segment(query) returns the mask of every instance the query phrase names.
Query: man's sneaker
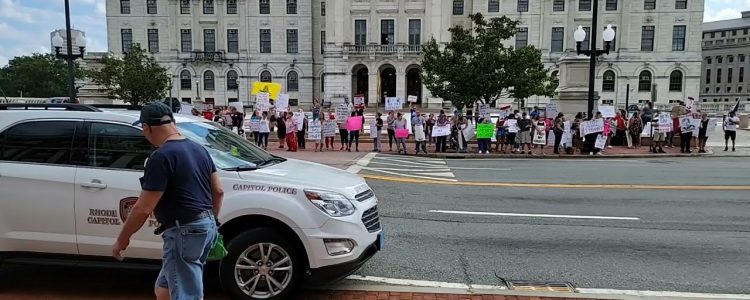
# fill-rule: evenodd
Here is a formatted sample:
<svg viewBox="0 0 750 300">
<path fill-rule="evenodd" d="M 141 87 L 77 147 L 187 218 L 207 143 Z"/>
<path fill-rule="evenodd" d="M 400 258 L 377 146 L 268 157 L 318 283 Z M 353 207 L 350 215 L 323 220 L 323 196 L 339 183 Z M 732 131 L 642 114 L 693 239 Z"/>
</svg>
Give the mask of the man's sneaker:
<svg viewBox="0 0 750 300">
<path fill-rule="evenodd" d="M 735 152 L 735 148 L 733 146 L 732 151 L 733 152 Z"/>
<path fill-rule="evenodd" d="M 728 151 L 728 147 L 725 147 L 724 151 Z"/>
</svg>

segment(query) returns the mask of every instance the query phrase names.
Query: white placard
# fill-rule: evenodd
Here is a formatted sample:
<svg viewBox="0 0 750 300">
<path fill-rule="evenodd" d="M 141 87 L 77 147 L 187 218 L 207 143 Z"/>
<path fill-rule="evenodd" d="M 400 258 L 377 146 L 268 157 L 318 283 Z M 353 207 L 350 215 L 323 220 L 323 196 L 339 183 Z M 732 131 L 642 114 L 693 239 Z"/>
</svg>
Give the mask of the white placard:
<svg viewBox="0 0 750 300">
<path fill-rule="evenodd" d="M 252 132 L 259 132 L 260 130 L 261 123 L 262 123 L 260 119 L 251 119 L 249 123 L 248 130 Z"/>
<path fill-rule="evenodd" d="M 545 128 L 545 126 L 537 126 L 535 131 L 534 132 L 532 143 L 536 145 L 545 145 L 547 142 Z"/>
<path fill-rule="evenodd" d="M 417 96 L 411 95 L 410 94 L 407 98 L 407 101 L 410 102 L 417 102 Z"/>
<path fill-rule="evenodd" d="M 269 125 L 268 121 L 261 121 L 259 125 L 259 132 L 262 133 L 269 133 L 270 131 Z"/>
<path fill-rule="evenodd" d="M 606 137 L 604 137 L 604 135 L 599 134 L 601 135 L 598 135 L 596 140 L 595 143 L 595 148 L 600 149 L 604 149 L 606 144 Z"/>
<path fill-rule="evenodd" d="M 335 136 L 337 131 L 338 131 L 338 126 L 336 122 L 336 120 L 325 120 L 323 123 L 323 135 L 326 137 L 333 137 Z"/>
<path fill-rule="evenodd" d="M 261 111 L 268 111 L 271 106 L 269 101 L 270 97 L 269 93 L 263 92 L 261 92 L 256 95 L 256 100 L 255 109 Z"/>
<path fill-rule="evenodd" d="M 664 133 L 672 132 L 673 130 L 674 123 L 669 113 L 662 113 L 658 115 L 658 131 Z"/>
<path fill-rule="evenodd" d="M 644 125 L 643 130 L 641 134 L 641 137 L 651 137 L 652 131 L 652 124 L 653 123 L 649 122 L 645 124 Z"/>
<path fill-rule="evenodd" d="M 566 148 L 573 147 L 573 134 L 569 132 L 564 132 L 562 137 L 561 144 L 565 145 L 564 147 Z"/>
<path fill-rule="evenodd" d="M 376 138 L 380 136 L 380 132 L 377 127 L 377 119 L 374 119 L 370 121 L 369 125 L 370 131 L 370 135 L 372 138 Z"/>
<path fill-rule="evenodd" d="M 230 102 L 229 105 L 236 108 L 238 112 L 244 112 L 244 107 L 242 103 L 240 102 Z"/>
<path fill-rule="evenodd" d="M 386 110 L 393 111 L 401 110 L 403 106 L 402 99 L 399 97 L 387 97 L 386 99 L 385 108 Z"/>
<path fill-rule="evenodd" d="M 304 128 L 304 119 L 305 117 L 304 112 L 293 112 L 293 118 L 294 120 L 297 124 L 297 129 L 298 131 L 302 131 Z"/>
<path fill-rule="evenodd" d="M 584 136 L 594 133 L 601 132 L 605 131 L 604 130 L 604 120 L 602 119 L 594 119 L 596 120 L 585 121 L 581 123 L 581 135 Z"/>
<path fill-rule="evenodd" d="M 475 126 L 470 124 L 466 126 L 467 127 L 463 130 L 463 134 L 466 142 L 467 142 L 473 139 L 475 135 Z"/>
<path fill-rule="evenodd" d="M 335 110 L 336 118 L 336 122 L 339 123 L 345 123 L 349 117 L 351 112 L 348 105 L 344 103 L 342 103 L 337 106 Z"/>
<path fill-rule="evenodd" d="M 707 136 L 711 136 L 716 130 L 717 126 L 717 122 L 714 120 L 709 120 L 707 128 L 706 133 Z"/>
<path fill-rule="evenodd" d="M 276 101 L 275 106 L 277 111 L 287 111 L 289 107 L 289 95 L 287 94 L 279 94 L 278 98 Z"/>
<path fill-rule="evenodd" d="M 309 140 L 320 140 L 321 138 L 322 133 L 321 128 L 321 123 L 318 119 L 309 123 L 308 131 L 307 136 Z"/>
<path fill-rule="evenodd" d="M 364 97 L 360 96 L 353 98 L 353 102 L 354 106 L 364 106 Z"/>
<path fill-rule="evenodd" d="M 479 104 L 479 110 L 478 108 L 479 114 L 479 116 L 486 119 L 491 117 L 490 114 L 490 105 L 488 104 Z"/>
<path fill-rule="evenodd" d="M 499 113 L 499 119 L 503 120 L 507 118 L 509 114 L 509 110 L 501 110 Z"/>
<path fill-rule="evenodd" d="M 699 123 L 698 124 L 694 123 L 694 118 L 693 120 L 690 116 L 686 115 L 679 118 L 681 131 L 683 133 L 693 132 Z"/>
<path fill-rule="evenodd" d="M 450 124 L 446 124 L 444 125 L 436 125 L 433 127 L 432 136 L 433 137 L 449 136 L 451 133 L 451 126 Z"/>
<path fill-rule="evenodd" d="M 508 119 L 506 122 L 506 124 L 508 128 L 508 132 L 511 133 L 518 133 L 519 131 L 519 129 L 518 124 L 516 119 Z"/>
<path fill-rule="evenodd" d="M 563 126 L 564 124 L 564 128 L 563 131 L 567 133 L 572 131 L 572 126 L 571 121 L 564 121 Z"/>
<path fill-rule="evenodd" d="M 548 135 L 547 136 L 547 146 L 555 147 L 554 146 L 556 136 L 554 131 L 549 131 Z"/>
<path fill-rule="evenodd" d="M 556 118 L 559 112 L 558 103 L 555 101 L 550 101 L 546 106 L 546 114 L 547 118 L 552 118 L 552 119 Z"/>
<path fill-rule="evenodd" d="M 179 104 L 181 105 L 179 114 L 192 115 L 192 109 L 195 107 L 191 104 L 187 103 L 182 102 L 184 103 Z"/>
<path fill-rule="evenodd" d="M 601 112 L 603 118 L 614 118 L 615 116 L 615 108 L 614 106 L 606 105 L 600 105 L 598 108 L 599 112 Z"/>
</svg>

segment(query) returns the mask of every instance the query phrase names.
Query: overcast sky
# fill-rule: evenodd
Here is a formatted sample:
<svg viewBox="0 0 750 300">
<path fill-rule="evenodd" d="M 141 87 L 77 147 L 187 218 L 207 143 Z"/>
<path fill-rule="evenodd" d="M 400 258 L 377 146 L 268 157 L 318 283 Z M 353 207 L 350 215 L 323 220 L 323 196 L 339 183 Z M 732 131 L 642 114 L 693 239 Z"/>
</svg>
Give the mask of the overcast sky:
<svg viewBox="0 0 750 300">
<path fill-rule="evenodd" d="M 30 54 L 34 52 L 50 52 L 49 32 L 65 27 L 64 12 L 64 0 L 0 0 L 0 66 L 6 65 L 9 59 L 15 56 Z M 107 51 L 105 8 L 105 0 L 71 0 L 72 26 L 86 33 L 89 51 L 103 52 Z M 750 10 L 750 0 L 705 0 L 704 22 L 735 18 L 739 18 L 743 10 Z"/>
</svg>

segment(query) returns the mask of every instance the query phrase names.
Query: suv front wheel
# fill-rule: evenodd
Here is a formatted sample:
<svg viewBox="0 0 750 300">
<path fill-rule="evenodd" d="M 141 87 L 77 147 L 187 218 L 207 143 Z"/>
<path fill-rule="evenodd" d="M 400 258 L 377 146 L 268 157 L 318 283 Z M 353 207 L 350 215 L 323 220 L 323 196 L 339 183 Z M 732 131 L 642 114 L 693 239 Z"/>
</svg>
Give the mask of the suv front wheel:
<svg viewBox="0 0 750 300">
<path fill-rule="evenodd" d="M 229 255 L 221 261 L 220 276 L 222 284 L 227 293 L 234 299 L 240 300 L 251 299 L 285 299 L 297 289 L 304 273 L 304 267 L 300 252 L 290 238 L 284 237 L 283 233 L 271 228 L 258 228 L 249 230 L 240 234 L 231 240 L 228 246 Z"/>
</svg>

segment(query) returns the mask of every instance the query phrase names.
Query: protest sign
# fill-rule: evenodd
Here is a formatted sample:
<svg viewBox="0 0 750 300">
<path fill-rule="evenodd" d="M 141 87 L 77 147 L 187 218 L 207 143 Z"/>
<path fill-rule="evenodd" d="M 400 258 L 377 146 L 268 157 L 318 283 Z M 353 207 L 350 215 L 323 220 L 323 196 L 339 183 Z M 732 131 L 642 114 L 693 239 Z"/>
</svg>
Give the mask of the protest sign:
<svg viewBox="0 0 750 300">
<path fill-rule="evenodd" d="M 305 117 L 304 112 L 293 112 L 293 118 L 296 123 L 297 123 L 298 131 L 302 131 L 304 128 L 304 119 Z"/>
<path fill-rule="evenodd" d="M 573 134 L 570 132 L 564 132 L 562 137 L 561 144 L 563 144 L 565 148 L 573 147 Z"/>
<path fill-rule="evenodd" d="M 380 132 L 377 127 L 377 119 L 373 119 L 369 124 L 370 134 L 371 138 L 376 138 L 380 136 Z"/>
<path fill-rule="evenodd" d="M 409 130 L 407 129 L 397 129 L 396 128 L 395 133 L 396 138 L 408 138 L 409 134 Z"/>
<path fill-rule="evenodd" d="M 652 131 L 652 124 L 653 123 L 649 122 L 644 125 L 641 137 L 651 137 Z"/>
<path fill-rule="evenodd" d="M 268 133 L 270 132 L 269 123 L 267 122 L 260 122 L 259 126 L 259 130 L 258 131 L 262 133 Z"/>
<path fill-rule="evenodd" d="M 696 125 L 697 124 L 693 122 L 694 120 L 689 116 L 688 115 L 680 117 L 679 121 L 680 123 L 681 133 L 686 133 L 691 132 L 695 129 Z"/>
<path fill-rule="evenodd" d="M 463 128 L 463 133 L 465 141 L 467 141 L 467 142 L 474 138 L 475 134 L 475 128 L 473 125 L 469 124 L 469 126 L 468 124 L 464 130 Z"/>
<path fill-rule="evenodd" d="M 259 132 L 260 130 L 261 120 L 259 119 L 251 119 L 249 122 L 248 130 L 252 132 Z"/>
<path fill-rule="evenodd" d="M 706 134 L 707 136 L 711 136 L 712 133 L 716 131 L 717 126 L 717 122 L 714 120 L 709 120 L 707 129 L 706 130 Z"/>
<path fill-rule="evenodd" d="M 326 137 L 333 137 L 335 136 L 338 129 L 338 124 L 337 126 L 336 120 L 325 120 L 323 123 L 323 135 Z"/>
<path fill-rule="evenodd" d="M 270 94 L 270 98 L 274 99 L 278 99 L 279 94 L 282 88 L 281 84 L 277 83 L 267 82 L 253 82 L 252 89 L 251 93 L 257 95 L 261 93 L 266 93 Z"/>
<path fill-rule="evenodd" d="M 417 96 L 411 95 L 410 94 L 407 98 L 407 101 L 410 102 L 417 102 L 417 98 L 418 100 Z"/>
<path fill-rule="evenodd" d="M 508 127 L 508 132 L 511 133 L 517 133 L 519 132 L 519 128 L 516 119 L 508 119 L 506 122 L 506 123 Z"/>
<path fill-rule="evenodd" d="M 400 97 L 386 97 L 385 109 L 390 111 L 393 110 L 401 110 L 403 105 L 402 100 Z"/>
<path fill-rule="evenodd" d="M 545 126 L 537 126 L 535 131 L 534 132 L 532 143 L 536 145 L 545 145 L 547 142 L 545 128 Z"/>
<path fill-rule="evenodd" d="M 321 123 L 318 119 L 309 123 L 308 133 L 308 137 L 306 137 L 310 140 L 320 140 L 322 132 L 321 131 Z"/>
<path fill-rule="evenodd" d="M 228 106 L 235 107 L 235 109 L 239 112 L 244 112 L 244 107 L 242 103 L 240 102 L 230 102 Z"/>
<path fill-rule="evenodd" d="M 559 112 L 558 103 L 555 101 L 550 101 L 546 106 L 546 114 L 547 118 L 552 118 L 552 119 L 556 118 Z"/>
<path fill-rule="evenodd" d="M 358 96 L 353 98 L 353 103 L 355 107 L 359 108 L 363 108 L 365 104 L 364 100 L 365 100 L 363 96 Z"/>
<path fill-rule="evenodd" d="M 336 118 L 336 122 L 340 123 L 344 123 L 348 119 L 350 115 L 350 111 L 348 105 L 347 105 L 343 103 L 337 106 L 335 110 Z"/>
<path fill-rule="evenodd" d="M 673 130 L 673 121 L 670 114 L 668 113 L 662 113 L 658 115 L 658 131 L 662 133 L 666 133 L 674 131 Z"/>
<path fill-rule="evenodd" d="M 363 117 L 361 116 L 356 116 L 352 117 L 349 117 L 347 121 L 347 130 L 350 131 L 357 131 L 361 130 L 363 123 Z"/>
<path fill-rule="evenodd" d="M 610 105 L 601 105 L 598 107 L 598 111 L 601 112 L 603 118 L 614 118 L 615 116 L 615 107 Z"/>
<path fill-rule="evenodd" d="M 506 119 L 509 114 L 509 110 L 501 110 L 499 113 L 499 119 L 504 120 L 502 119 Z"/>
<path fill-rule="evenodd" d="M 606 144 L 606 136 L 605 138 L 603 134 L 602 136 L 601 134 L 597 136 L 595 143 L 595 148 L 600 149 L 604 149 Z"/>
<path fill-rule="evenodd" d="M 556 136 L 554 132 L 555 131 L 549 131 L 549 132 L 547 135 L 547 146 L 555 147 L 554 146 L 555 138 Z"/>
<path fill-rule="evenodd" d="M 476 134 L 478 139 L 484 139 L 491 138 L 494 136 L 494 132 L 495 126 L 494 124 L 479 124 L 477 127 L 477 134 Z"/>
<path fill-rule="evenodd" d="M 693 118 L 692 121 L 694 125 L 693 132 L 693 136 L 697 137 L 701 128 L 701 119 L 697 119 Z"/>
<path fill-rule="evenodd" d="M 270 104 L 269 93 L 262 92 L 257 94 L 256 95 L 256 100 L 255 109 L 261 111 L 268 111 L 271 106 Z"/>
<path fill-rule="evenodd" d="M 279 94 L 279 96 L 275 103 L 276 110 L 279 111 L 287 111 L 289 107 L 289 95 L 287 94 Z"/>
<path fill-rule="evenodd" d="M 449 136 L 451 133 L 451 126 L 448 124 L 444 125 L 436 125 L 433 127 L 432 136 L 433 137 Z"/>
<path fill-rule="evenodd" d="M 194 107 L 192 104 L 183 102 L 179 105 L 181 105 L 179 114 L 183 114 L 190 115 L 192 114 L 192 110 Z"/>
<path fill-rule="evenodd" d="M 571 121 L 564 121 L 563 126 L 564 124 L 564 132 L 571 132 L 572 128 L 572 124 Z"/>
<path fill-rule="evenodd" d="M 601 132 L 605 131 L 604 130 L 604 120 L 602 119 L 594 119 L 596 120 L 585 121 L 581 123 L 581 135 L 584 136 L 594 133 Z"/>
<path fill-rule="evenodd" d="M 479 104 L 478 112 L 480 118 L 490 118 L 490 105 L 488 104 Z"/>
</svg>

